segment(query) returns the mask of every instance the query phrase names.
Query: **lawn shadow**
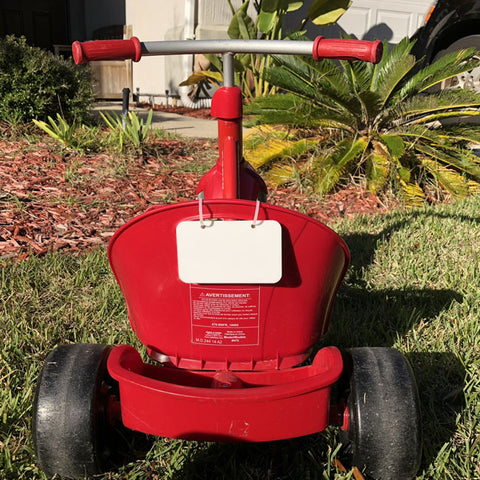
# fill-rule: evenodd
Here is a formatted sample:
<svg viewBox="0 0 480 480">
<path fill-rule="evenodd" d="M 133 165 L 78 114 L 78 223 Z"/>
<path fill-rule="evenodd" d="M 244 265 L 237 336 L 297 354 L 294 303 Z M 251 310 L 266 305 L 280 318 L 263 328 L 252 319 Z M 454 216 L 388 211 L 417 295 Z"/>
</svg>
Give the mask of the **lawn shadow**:
<svg viewBox="0 0 480 480">
<path fill-rule="evenodd" d="M 407 215 L 401 213 L 400 218 L 377 233 L 357 233 L 342 235 L 351 253 L 351 257 L 346 281 L 340 288 L 336 300 L 329 331 L 323 341 L 340 346 L 392 346 L 399 337 L 404 335 L 414 328 L 421 321 L 426 322 L 433 321 L 440 313 L 454 302 L 463 303 L 463 297 L 460 293 L 450 289 L 419 289 L 414 287 L 398 289 L 374 289 L 368 286 L 364 278 L 364 273 L 374 261 L 375 253 L 381 244 L 387 244 L 394 234 L 421 217 L 434 217 L 478 224 L 480 219 L 464 215 L 445 214 L 441 212 L 413 211 Z"/>
<path fill-rule="evenodd" d="M 423 323 L 427 325 L 435 320 L 442 311 L 447 310 L 454 303 L 462 303 L 464 299 L 463 295 L 451 289 L 412 288 L 394 289 L 373 289 L 367 285 L 363 278 L 363 273 L 372 263 L 380 242 L 387 243 L 393 234 L 418 218 L 432 216 L 442 219 L 456 218 L 455 220 L 478 224 L 478 218 L 445 214 L 441 212 L 411 212 L 406 219 L 396 222 L 377 234 L 352 234 L 343 237 L 351 252 L 351 262 L 348 283 L 343 285 L 338 294 L 329 330 L 320 345 L 334 345 L 345 348 L 368 346 L 392 347 L 398 340 Z M 445 443 L 451 441 L 457 429 L 456 420 L 465 407 L 465 398 L 463 393 L 465 369 L 459 358 L 451 352 L 411 352 L 406 354 L 414 372 L 418 386 L 422 417 L 422 427 L 424 442 L 422 467 L 426 468 L 434 462 Z"/>
<path fill-rule="evenodd" d="M 421 468 L 427 468 L 434 463 L 443 446 L 451 441 L 457 429 L 457 417 L 464 409 L 466 404 L 463 390 L 464 386 L 465 369 L 460 359 L 450 352 L 429 352 L 421 353 L 415 352 L 405 355 L 412 366 L 417 383 L 419 394 L 421 410 L 423 441 L 423 454 Z"/>
<path fill-rule="evenodd" d="M 408 217 L 403 211 L 397 214 L 391 214 L 394 216 L 399 215 L 400 219 L 387 226 L 379 232 L 374 234 L 366 233 L 354 233 L 341 236 L 350 249 L 351 255 L 349 270 L 349 276 L 350 280 L 360 286 L 365 286 L 365 282 L 362 279 L 362 272 L 366 268 L 373 262 L 376 249 L 380 241 L 388 241 L 394 233 L 399 231 L 406 226 L 414 222 L 420 218 L 427 218 L 432 217 L 440 219 L 453 219 L 459 222 L 465 222 L 480 226 L 480 218 L 462 214 L 457 214 L 434 211 L 413 211 L 408 213 Z"/>
<path fill-rule="evenodd" d="M 200 479 L 219 480 L 224 479 L 249 480 L 258 479 L 293 480 L 309 478 L 324 478 L 322 463 L 328 463 L 328 445 L 326 436 L 317 434 L 288 440 L 260 443 L 217 443 L 207 444 L 184 462 L 181 469 L 174 474 L 173 480 L 185 480 Z"/>
</svg>

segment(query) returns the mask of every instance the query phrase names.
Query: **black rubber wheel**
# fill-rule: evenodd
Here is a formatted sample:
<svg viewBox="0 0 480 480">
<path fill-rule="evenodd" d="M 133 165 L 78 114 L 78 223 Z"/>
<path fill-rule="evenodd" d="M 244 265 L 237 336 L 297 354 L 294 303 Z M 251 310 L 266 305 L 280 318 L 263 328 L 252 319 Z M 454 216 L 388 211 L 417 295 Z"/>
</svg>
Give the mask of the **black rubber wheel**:
<svg viewBox="0 0 480 480">
<path fill-rule="evenodd" d="M 343 432 L 344 454 L 347 463 L 358 468 L 370 478 L 378 480 L 411 480 L 418 471 L 421 457 L 421 438 L 420 411 L 417 387 L 412 370 L 404 356 L 396 350 L 388 348 L 367 348 L 351 349 L 344 353 L 347 389 L 345 394 L 350 416 L 348 431 Z"/>
<path fill-rule="evenodd" d="M 108 375 L 106 364 L 111 347 L 94 344 L 77 344 L 75 345 L 62 345 L 54 349 L 46 359 L 38 381 L 33 410 L 33 438 L 35 451 L 39 467 L 49 476 L 58 475 L 71 479 L 81 478 L 105 472 L 115 462 L 116 446 L 119 437 L 114 426 L 116 416 L 119 421 L 119 407 L 115 408 L 115 398 L 118 393 L 116 382 Z"/>
</svg>

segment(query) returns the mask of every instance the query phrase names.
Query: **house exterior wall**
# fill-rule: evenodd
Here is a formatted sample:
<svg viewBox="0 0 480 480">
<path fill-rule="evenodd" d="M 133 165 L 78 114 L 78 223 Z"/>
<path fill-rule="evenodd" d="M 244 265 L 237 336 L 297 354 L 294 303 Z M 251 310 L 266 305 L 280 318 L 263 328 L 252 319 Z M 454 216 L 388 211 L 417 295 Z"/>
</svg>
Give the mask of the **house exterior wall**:
<svg viewBox="0 0 480 480">
<path fill-rule="evenodd" d="M 323 29 L 310 23 L 307 29 L 307 34 L 311 39 L 319 35 L 336 38 L 343 34 L 351 35 L 353 39 L 372 40 L 376 39 L 385 40 L 392 44 L 396 44 L 406 36 L 412 36 L 423 23 L 431 7 L 435 4 L 437 0 L 352 0 L 352 4 L 345 14 L 340 18 L 337 25 Z M 287 15 L 286 29 L 291 30 L 298 25 L 298 19 L 306 15 L 309 1 L 298 11 Z"/>
<path fill-rule="evenodd" d="M 184 17 L 184 1 L 180 0 L 126 0 L 126 23 L 132 26 L 132 33 L 142 41 L 155 41 L 167 39 L 166 32 L 171 31 L 178 31 L 177 38 L 181 38 L 180 36 L 183 31 Z M 143 93 L 164 93 L 168 87 L 165 80 L 166 72 L 166 57 L 144 57 L 140 62 L 133 65 L 133 92 L 138 88 Z"/>
</svg>

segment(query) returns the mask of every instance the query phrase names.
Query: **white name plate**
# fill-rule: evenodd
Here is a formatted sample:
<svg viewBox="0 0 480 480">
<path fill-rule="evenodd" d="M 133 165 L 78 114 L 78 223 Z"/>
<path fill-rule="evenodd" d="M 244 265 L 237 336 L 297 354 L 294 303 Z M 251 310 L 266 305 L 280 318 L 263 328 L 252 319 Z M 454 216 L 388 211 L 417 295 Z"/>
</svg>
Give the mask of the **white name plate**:
<svg viewBox="0 0 480 480">
<path fill-rule="evenodd" d="M 179 279 L 186 283 L 239 284 L 273 284 L 279 282 L 282 276 L 282 231 L 280 223 L 270 220 L 258 221 L 252 229 L 253 221 L 220 221 L 204 220 L 203 225 L 198 221 L 187 221 L 179 223 L 176 230 Z"/>
</svg>

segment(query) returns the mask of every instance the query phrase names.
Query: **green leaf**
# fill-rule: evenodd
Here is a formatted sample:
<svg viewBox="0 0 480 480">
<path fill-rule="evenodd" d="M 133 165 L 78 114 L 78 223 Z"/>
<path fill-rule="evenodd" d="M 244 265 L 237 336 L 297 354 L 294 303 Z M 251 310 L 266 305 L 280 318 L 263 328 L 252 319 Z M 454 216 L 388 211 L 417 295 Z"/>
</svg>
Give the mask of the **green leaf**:
<svg viewBox="0 0 480 480">
<path fill-rule="evenodd" d="M 400 92 L 399 96 L 403 98 L 419 92 L 424 92 L 433 86 L 460 74 L 474 69 L 480 66 L 480 60 L 476 55 L 476 50 L 472 48 L 456 52 L 452 52 L 444 56 L 432 64 L 422 69 L 408 80 Z"/>
<path fill-rule="evenodd" d="M 303 6 L 304 2 L 303 0 L 302 1 L 292 0 L 287 0 L 288 5 L 286 11 L 288 12 L 295 11 L 299 9 Z"/>
<path fill-rule="evenodd" d="M 289 11 L 293 11 L 299 9 L 303 5 L 304 1 L 294 0 L 261 0 L 261 12 L 268 12 L 272 13 L 274 12 Z"/>
<path fill-rule="evenodd" d="M 337 22 L 350 6 L 352 2 L 349 0 L 315 0 L 310 4 L 308 11 L 308 17 L 315 25 L 327 26 Z"/>
<path fill-rule="evenodd" d="M 389 154 L 385 146 L 381 142 L 373 141 L 373 150 L 367 158 L 367 187 L 374 195 L 381 191 L 387 182 L 390 170 L 390 159 Z"/>
<path fill-rule="evenodd" d="M 289 182 L 294 178 L 296 170 L 292 164 L 287 165 L 281 164 L 277 164 L 272 167 L 268 172 L 265 177 L 268 183 L 274 186 L 279 186 Z"/>
<path fill-rule="evenodd" d="M 145 124 L 145 131 L 148 131 L 150 128 L 153 118 L 153 109 L 150 109 L 147 119 L 147 120 Z"/>
<path fill-rule="evenodd" d="M 33 119 L 33 121 L 37 126 L 43 130 L 53 138 L 58 140 L 58 132 L 51 128 L 46 122 Z M 51 117 L 48 117 L 49 120 L 51 120 Z"/>
<path fill-rule="evenodd" d="M 277 12 L 266 12 L 262 10 L 258 15 L 257 26 L 259 31 L 265 34 L 267 34 L 273 30 L 275 26 L 276 22 L 278 22 L 278 17 Z"/>
<path fill-rule="evenodd" d="M 381 63 L 376 71 L 376 79 L 371 88 L 381 96 L 383 106 L 387 105 L 390 100 L 395 94 L 397 89 L 401 87 L 406 77 L 416 65 L 416 61 L 414 56 L 409 54 L 413 44 L 404 38 L 399 44 L 397 44 L 389 55 L 385 55 L 385 62 Z"/>
<path fill-rule="evenodd" d="M 451 194 L 454 198 L 458 199 L 465 198 L 468 194 L 468 185 L 462 176 L 457 172 L 439 164 L 438 162 L 424 158 L 421 163 L 425 168 L 438 182 L 441 186 Z"/>
<path fill-rule="evenodd" d="M 397 172 L 398 178 L 405 182 L 405 183 L 409 183 L 411 179 L 411 172 L 409 169 L 402 166 L 397 166 Z"/>
<path fill-rule="evenodd" d="M 293 141 L 285 139 L 274 138 L 270 138 L 251 150 L 245 149 L 244 154 L 245 158 L 254 168 L 258 168 L 267 164 L 274 160 L 274 159 L 300 155 L 317 145 L 317 141 L 309 141 L 308 139 L 304 139 Z"/>
<path fill-rule="evenodd" d="M 400 179 L 400 192 L 406 205 L 414 207 L 418 207 L 423 205 L 425 197 L 424 193 L 421 187 L 417 183 L 411 182 L 406 182 Z"/>
<path fill-rule="evenodd" d="M 223 65 L 222 60 L 220 56 L 215 54 L 204 54 L 204 55 L 207 59 L 219 72 L 223 72 Z"/>
<path fill-rule="evenodd" d="M 74 143 L 74 135 L 76 127 L 75 123 L 69 125 L 65 119 L 57 112 L 57 122 L 50 116 L 47 117 L 49 124 L 45 122 L 34 119 L 33 122 L 40 128 L 53 138 L 61 143 L 66 147 L 72 147 Z"/>
<path fill-rule="evenodd" d="M 345 172 L 350 163 L 362 156 L 368 145 L 366 139 L 362 138 L 357 140 L 353 139 L 346 139 L 341 141 L 333 152 L 325 158 L 319 158 L 315 165 L 318 176 L 315 191 L 321 195 L 325 194 L 332 190 L 337 184 L 340 178 Z"/>
<path fill-rule="evenodd" d="M 404 155 L 405 151 L 405 144 L 403 140 L 400 136 L 396 135 L 391 135 L 385 134 L 387 135 L 381 135 L 381 140 L 387 147 L 390 154 L 394 159 L 398 160 Z"/>
<path fill-rule="evenodd" d="M 242 5 L 235 14 L 230 24 L 227 32 L 230 38 L 235 39 L 255 39 L 257 35 L 256 32 L 255 23 L 252 18 L 248 15 L 247 11 L 249 4 L 248 0 L 242 4 Z"/>
<path fill-rule="evenodd" d="M 180 86 L 184 86 L 197 85 L 203 81 L 207 81 L 213 84 L 218 87 L 223 80 L 223 74 L 219 72 L 214 72 L 206 70 L 200 72 L 196 72 L 191 75 L 184 81 L 179 84 Z"/>
</svg>

